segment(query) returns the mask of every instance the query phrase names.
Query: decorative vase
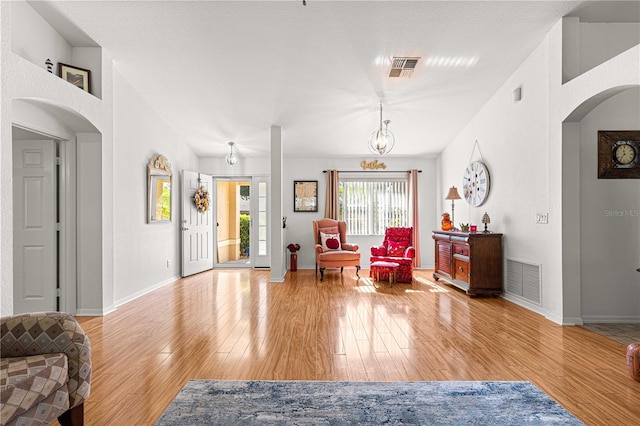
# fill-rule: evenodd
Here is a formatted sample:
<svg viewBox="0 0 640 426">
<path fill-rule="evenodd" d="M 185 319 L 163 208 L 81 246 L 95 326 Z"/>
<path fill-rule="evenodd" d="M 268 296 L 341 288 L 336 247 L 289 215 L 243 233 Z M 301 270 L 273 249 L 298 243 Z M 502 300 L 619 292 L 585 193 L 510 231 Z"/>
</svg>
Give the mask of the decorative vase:
<svg viewBox="0 0 640 426">
<path fill-rule="evenodd" d="M 451 230 L 453 227 L 453 225 L 451 221 L 449 213 L 443 213 L 442 215 L 441 228 L 443 230 Z"/>
</svg>

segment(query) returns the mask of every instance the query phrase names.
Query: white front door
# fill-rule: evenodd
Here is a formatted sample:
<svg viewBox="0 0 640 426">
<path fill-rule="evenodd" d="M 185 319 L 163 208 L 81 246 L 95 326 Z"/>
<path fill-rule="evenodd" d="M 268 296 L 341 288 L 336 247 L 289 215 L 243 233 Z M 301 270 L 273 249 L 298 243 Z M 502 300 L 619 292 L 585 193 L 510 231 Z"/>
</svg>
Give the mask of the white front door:
<svg viewBox="0 0 640 426">
<path fill-rule="evenodd" d="M 186 277 L 213 268 L 213 241 L 212 210 L 212 176 L 185 170 L 183 172 L 181 201 L 182 205 L 181 227 L 182 231 L 182 276 Z M 198 210 L 194 201 L 194 195 L 199 187 L 209 192 L 209 208 L 205 213 Z"/>
<path fill-rule="evenodd" d="M 55 156 L 56 142 L 52 140 L 19 140 L 13 144 L 14 263 L 14 313 L 19 313 L 57 310 L 57 235 L 56 227 L 57 215 L 56 196 L 57 196 Z"/>
</svg>

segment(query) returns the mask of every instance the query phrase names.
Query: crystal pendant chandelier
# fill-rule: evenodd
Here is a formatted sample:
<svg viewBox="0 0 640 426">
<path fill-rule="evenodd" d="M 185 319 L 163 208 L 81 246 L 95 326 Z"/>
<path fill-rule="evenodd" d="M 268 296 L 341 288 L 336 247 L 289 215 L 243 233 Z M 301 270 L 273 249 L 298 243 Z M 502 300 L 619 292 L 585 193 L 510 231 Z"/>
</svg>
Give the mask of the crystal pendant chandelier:
<svg viewBox="0 0 640 426">
<path fill-rule="evenodd" d="M 391 151 L 395 143 L 395 139 L 392 133 L 388 129 L 389 120 L 382 120 L 382 105 L 380 101 L 380 116 L 379 129 L 373 132 L 370 137 L 368 143 L 370 151 L 373 153 L 381 156 L 386 154 Z"/>
<path fill-rule="evenodd" d="M 233 153 L 233 147 L 235 143 L 233 142 L 228 142 L 228 143 L 230 147 L 230 153 L 225 157 L 225 161 L 229 166 L 233 166 L 237 164 L 238 160 L 237 156 Z"/>
</svg>

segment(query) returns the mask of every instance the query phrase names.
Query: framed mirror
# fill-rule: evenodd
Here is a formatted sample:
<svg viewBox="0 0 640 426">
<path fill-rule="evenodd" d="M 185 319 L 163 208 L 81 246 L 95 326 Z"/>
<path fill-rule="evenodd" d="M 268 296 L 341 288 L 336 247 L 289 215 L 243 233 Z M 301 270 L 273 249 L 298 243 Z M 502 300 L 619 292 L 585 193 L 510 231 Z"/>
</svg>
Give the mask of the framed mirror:
<svg viewBox="0 0 640 426">
<path fill-rule="evenodd" d="M 167 223 L 171 222 L 172 214 L 171 210 L 172 198 L 172 173 L 170 164 L 164 156 L 156 154 L 148 164 L 148 194 L 147 223 Z"/>
</svg>

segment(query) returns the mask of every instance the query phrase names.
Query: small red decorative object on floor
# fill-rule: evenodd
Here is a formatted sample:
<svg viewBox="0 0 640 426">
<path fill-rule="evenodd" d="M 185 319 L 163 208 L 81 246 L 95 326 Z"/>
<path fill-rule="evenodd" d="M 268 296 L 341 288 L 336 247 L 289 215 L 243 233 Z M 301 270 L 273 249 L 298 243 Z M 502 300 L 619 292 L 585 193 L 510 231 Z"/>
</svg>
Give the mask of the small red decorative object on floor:
<svg viewBox="0 0 640 426">
<path fill-rule="evenodd" d="M 628 371 L 631 377 L 636 381 L 640 382 L 640 343 L 633 343 L 628 346 L 627 351 L 627 361 Z"/>
</svg>

